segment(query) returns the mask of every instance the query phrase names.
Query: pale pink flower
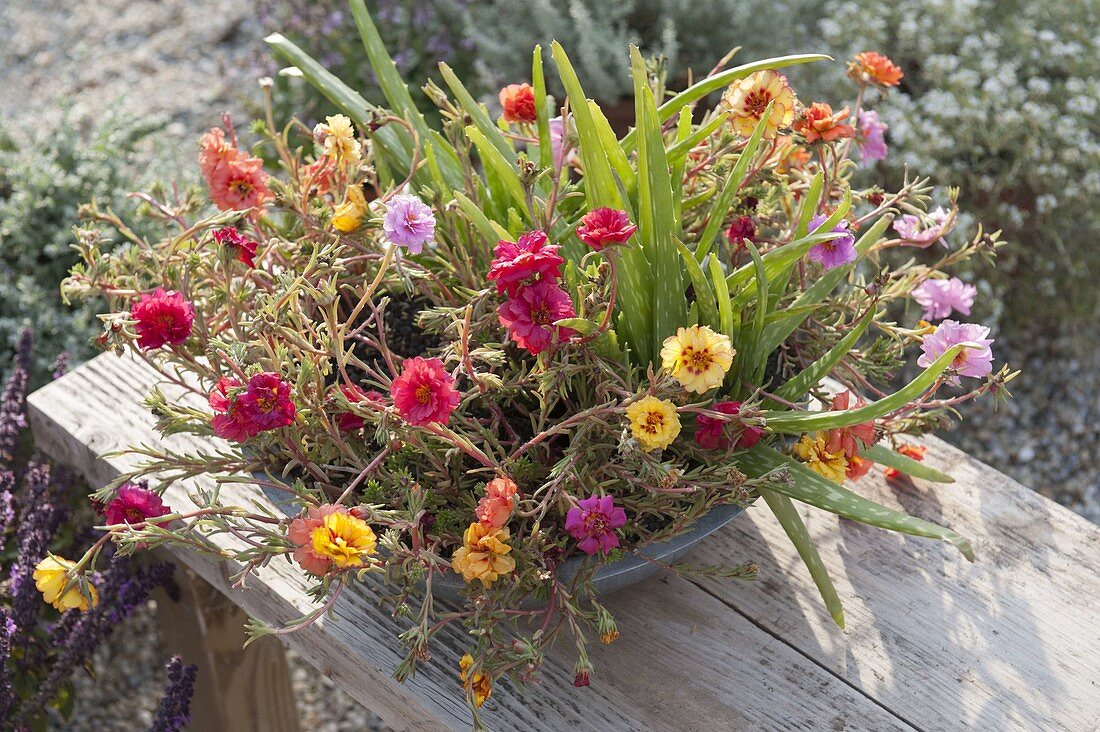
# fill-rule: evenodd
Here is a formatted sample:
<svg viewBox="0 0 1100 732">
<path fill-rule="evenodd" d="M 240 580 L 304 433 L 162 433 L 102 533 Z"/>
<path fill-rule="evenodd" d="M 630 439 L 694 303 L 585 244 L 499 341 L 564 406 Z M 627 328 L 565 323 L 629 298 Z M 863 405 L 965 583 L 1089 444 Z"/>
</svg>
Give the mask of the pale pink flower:
<svg viewBox="0 0 1100 732">
<path fill-rule="evenodd" d="M 930 279 L 923 282 L 912 290 L 911 297 L 924 308 L 923 318 L 930 321 L 948 317 L 955 311 L 965 315 L 970 315 L 976 292 L 976 287 L 965 283 L 956 276 L 949 279 Z"/>
</svg>

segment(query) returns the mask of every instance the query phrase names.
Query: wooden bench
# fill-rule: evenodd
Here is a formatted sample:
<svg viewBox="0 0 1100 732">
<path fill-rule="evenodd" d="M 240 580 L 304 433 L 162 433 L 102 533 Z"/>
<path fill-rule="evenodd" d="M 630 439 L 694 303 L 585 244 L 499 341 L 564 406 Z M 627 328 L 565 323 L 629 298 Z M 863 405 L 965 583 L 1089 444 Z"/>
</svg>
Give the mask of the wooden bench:
<svg viewBox="0 0 1100 732">
<path fill-rule="evenodd" d="M 751 510 L 702 544 L 691 559 L 703 563 L 756 561 L 762 569 L 757 583 L 661 576 L 607 598 L 623 636 L 613 646 L 593 648 L 596 671 L 589 688 L 574 689 L 570 649 L 558 648 L 547 661 L 540 685 L 520 688 L 501 682 L 486 707 L 486 722 L 496 730 L 725 730 L 729 729 L 896 730 L 1100 730 L 1100 528 L 937 439 L 930 439 L 927 463 L 956 477 L 954 485 L 888 485 L 877 472 L 859 482 L 859 490 L 877 501 L 950 526 L 971 539 L 978 559 L 970 565 L 950 545 L 878 531 L 813 509 L 802 511 L 846 606 L 847 631 L 833 626 L 792 546 L 767 510 Z M 395 635 L 402 629 L 375 600 L 375 584 L 343 595 L 333 616 L 283 639 L 298 654 L 396 730 L 469 729 L 469 721 L 456 676 L 457 660 L 469 644 L 458 630 L 440 637 L 431 660 L 405 685 L 389 678 L 401 655 Z M 40 448 L 100 486 L 126 467 L 128 458 L 101 459 L 100 454 L 138 443 L 161 443 L 141 400 L 158 377 L 142 363 L 104 354 L 29 397 L 32 426 Z M 295 729 L 295 708 L 279 643 L 269 637 L 241 652 L 240 616 L 224 610 L 212 618 L 202 608 L 173 608 L 168 625 L 189 639 L 189 656 L 202 662 L 206 697 L 197 701 L 195 729 Z M 311 610 L 304 573 L 288 562 L 276 561 L 240 590 L 229 589 L 227 568 L 183 552 L 175 558 L 249 614 L 277 624 Z M 266 501 L 255 486 L 224 486 L 226 502 Z M 172 486 L 165 498 L 176 510 L 189 506 L 184 486 Z M 217 604 L 199 583 L 185 592 L 194 604 Z M 167 442 L 179 448 L 194 447 L 197 438 L 178 435 Z"/>
</svg>

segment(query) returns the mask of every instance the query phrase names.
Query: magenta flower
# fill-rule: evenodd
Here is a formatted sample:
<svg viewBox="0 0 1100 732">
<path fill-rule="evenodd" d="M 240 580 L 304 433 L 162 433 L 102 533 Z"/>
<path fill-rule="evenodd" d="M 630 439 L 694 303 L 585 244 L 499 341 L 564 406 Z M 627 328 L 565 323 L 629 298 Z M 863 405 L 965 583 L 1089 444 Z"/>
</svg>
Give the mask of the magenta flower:
<svg viewBox="0 0 1100 732">
<path fill-rule="evenodd" d="M 926 320 L 936 320 L 949 317 L 955 310 L 964 315 L 970 315 L 976 292 L 976 287 L 965 283 L 955 276 L 947 280 L 939 279 L 926 280 L 912 290 L 911 297 L 925 309 L 922 317 Z"/>
<path fill-rule="evenodd" d="M 556 280 L 561 277 L 560 268 L 564 260 L 558 253 L 558 246 L 548 244 L 548 237 L 544 232 L 536 230 L 522 234 L 516 242 L 500 240 L 494 250 L 495 257 L 491 263 L 487 278 L 496 282 L 498 293 L 506 292 L 513 298 L 524 283 L 537 279 L 541 281 Z"/>
<path fill-rule="evenodd" d="M 942 207 L 938 207 L 927 214 L 931 225 L 926 227 L 919 216 L 911 214 L 906 214 L 893 222 L 893 228 L 900 238 L 922 248 L 927 248 L 946 234 L 945 225 L 948 219 L 948 215 Z"/>
<path fill-rule="evenodd" d="M 166 291 L 159 287 L 150 293 L 144 293 L 133 306 L 130 314 L 135 323 L 134 329 L 138 337 L 137 344 L 143 350 L 151 350 L 167 345 L 178 345 L 184 343 L 190 335 L 195 314 L 194 308 L 178 291 Z"/>
<path fill-rule="evenodd" d="M 391 397 L 400 416 L 412 426 L 423 426 L 433 423 L 447 424 L 451 414 L 460 402 L 460 394 L 454 387 L 454 379 L 446 370 L 441 360 L 437 358 L 412 357 L 404 360 L 402 373 L 391 383 Z"/>
<path fill-rule="evenodd" d="M 105 520 L 108 525 L 127 524 L 139 524 L 144 522 L 148 519 L 169 514 L 172 510 L 166 506 L 158 494 L 149 490 L 141 485 L 127 482 L 118 488 L 115 498 L 108 503 L 105 508 Z"/>
<path fill-rule="evenodd" d="M 212 235 L 215 241 L 235 252 L 237 260 L 252 268 L 256 265 L 254 261 L 258 247 L 258 243 L 244 236 L 235 227 L 223 227 L 213 231 Z"/>
<path fill-rule="evenodd" d="M 552 325 L 555 321 L 576 316 L 570 296 L 554 282 L 541 281 L 523 288 L 497 309 L 500 324 L 508 329 L 508 335 L 517 345 L 536 355 L 549 347 L 556 333 L 559 340 L 569 337 L 574 333 L 573 329 Z"/>
<path fill-rule="evenodd" d="M 577 506 L 570 509 L 567 514 L 565 528 L 578 542 L 578 547 L 587 554 L 605 553 L 611 549 L 619 547 L 619 540 L 615 530 L 626 524 L 626 514 L 623 508 L 615 506 L 612 496 L 601 497 L 594 495 L 589 498 L 580 500 Z"/>
<path fill-rule="evenodd" d="M 711 450 L 718 449 L 728 449 L 733 443 L 727 431 L 727 426 L 733 430 L 741 429 L 737 440 L 737 449 L 749 449 L 759 442 L 764 433 L 761 428 L 744 424 L 736 419 L 730 422 L 700 414 L 696 419 L 695 441 L 702 448 Z M 741 402 L 733 401 L 718 402 L 711 408 L 715 411 L 732 416 L 738 416 L 740 412 Z"/>
<path fill-rule="evenodd" d="M 623 211 L 602 207 L 588 212 L 582 219 L 576 231 L 579 238 L 595 250 L 599 251 L 610 245 L 625 243 L 637 230 L 637 226 L 632 224 L 627 214 Z"/>
<path fill-rule="evenodd" d="M 436 222 L 432 209 L 414 195 L 399 194 L 394 196 L 386 203 L 386 211 L 383 217 L 383 229 L 387 237 L 394 245 L 406 247 L 411 254 L 421 254 L 424 245 L 433 241 Z"/>
<path fill-rule="evenodd" d="M 974 348 L 964 348 L 954 359 L 950 367 L 959 375 L 979 378 L 989 375 L 992 371 L 992 363 L 993 355 L 990 347 L 994 340 L 987 338 L 990 328 L 976 324 L 962 323 L 952 320 L 944 320 L 933 332 L 924 336 L 921 346 L 922 354 L 918 359 L 917 364 L 922 367 L 928 367 L 938 358 L 954 346 L 963 343 L 976 344 Z M 958 376 L 952 376 L 948 382 L 957 386 L 959 382 Z"/>
<path fill-rule="evenodd" d="M 857 139 L 861 160 L 864 164 L 874 161 L 885 159 L 889 153 L 884 137 L 888 129 L 888 125 L 881 121 L 876 111 L 872 110 L 859 111 L 858 120 L 858 134 Z"/>
<path fill-rule="evenodd" d="M 841 220 L 831 231 L 835 233 L 843 233 L 841 237 L 820 243 L 810 248 L 806 258 L 821 264 L 827 270 L 855 261 L 857 257 L 854 235 L 849 231 L 847 220 Z M 812 233 L 818 233 L 817 229 L 826 221 L 827 215 L 819 214 L 811 219 L 808 229 Z"/>
</svg>

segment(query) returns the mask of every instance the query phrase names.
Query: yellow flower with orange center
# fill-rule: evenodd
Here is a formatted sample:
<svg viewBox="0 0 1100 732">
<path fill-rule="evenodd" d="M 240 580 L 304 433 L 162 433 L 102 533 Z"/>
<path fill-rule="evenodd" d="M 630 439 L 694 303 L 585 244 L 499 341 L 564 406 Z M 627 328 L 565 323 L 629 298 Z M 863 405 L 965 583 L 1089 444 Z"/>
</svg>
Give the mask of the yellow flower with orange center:
<svg viewBox="0 0 1100 732">
<path fill-rule="evenodd" d="M 481 707 L 492 694 L 492 682 L 489 675 L 481 672 L 470 674 L 470 670 L 473 665 L 473 657 L 469 654 L 465 654 L 460 660 L 460 678 L 465 688 L 472 689 L 476 707 Z"/>
<path fill-rule="evenodd" d="M 696 325 L 689 328 L 679 328 L 676 334 L 664 340 L 661 351 L 662 365 L 688 390 L 701 394 L 721 385 L 731 365 L 736 351 L 732 348 L 730 337 L 716 333 L 708 327 Z"/>
<path fill-rule="evenodd" d="M 452 570 L 462 575 L 467 584 L 479 579 L 484 587 L 489 587 L 501 576 L 512 572 L 515 568 L 515 560 L 508 555 L 512 549 L 507 543 L 510 536 L 508 527 L 494 528 L 475 522 L 470 525 L 464 534 L 464 545 L 454 552 L 451 562 Z"/>
<path fill-rule="evenodd" d="M 367 205 L 364 194 L 358 185 L 353 184 L 348 186 L 343 203 L 336 207 L 332 222 L 334 228 L 343 233 L 349 233 L 359 228 L 367 212 Z"/>
<path fill-rule="evenodd" d="M 742 137 L 750 137 L 758 122 L 764 117 L 769 104 L 774 103 L 768 117 L 762 136 L 767 139 L 775 138 L 779 129 L 789 127 L 793 121 L 797 100 L 785 76 L 773 70 L 764 70 L 752 74 L 731 84 L 723 95 L 722 108 L 730 112 L 730 122 L 735 132 Z"/>
<path fill-rule="evenodd" d="M 868 51 L 856 54 L 848 66 L 848 75 L 857 82 L 870 83 L 885 88 L 898 86 L 905 73 L 886 55 L 876 52 Z"/>
<path fill-rule="evenodd" d="M 53 555 L 48 555 L 37 564 L 32 576 L 39 591 L 43 594 L 44 600 L 61 612 L 76 608 L 85 612 L 98 604 L 98 592 L 92 584 L 82 577 L 70 586 L 70 573 L 75 566 L 75 562 Z M 80 591 L 82 585 L 86 592 Z"/>
<path fill-rule="evenodd" d="M 629 420 L 633 436 L 645 451 L 668 447 L 680 433 L 681 425 L 675 406 L 671 402 L 649 395 L 627 406 L 626 415 Z"/>
<path fill-rule="evenodd" d="M 827 435 L 823 432 L 803 435 L 793 448 L 793 452 L 809 469 L 829 480 L 839 484 L 843 484 L 847 475 L 848 462 L 843 451 L 832 453 L 826 449 Z"/>
<path fill-rule="evenodd" d="M 323 140 L 324 155 L 342 164 L 352 164 L 357 165 L 361 159 L 361 143 L 356 139 L 355 130 L 351 121 L 348 117 L 339 114 L 327 117 L 324 123 L 320 123 L 314 128 L 314 133 Z"/>
<path fill-rule="evenodd" d="M 310 535 L 312 548 L 317 555 L 330 559 L 335 567 L 341 569 L 361 567 L 366 563 L 370 556 L 376 553 L 376 536 L 372 529 L 364 520 L 345 512 L 335 512 L 325 516 L 321 525 L 314 529 Z"/>
</svg>

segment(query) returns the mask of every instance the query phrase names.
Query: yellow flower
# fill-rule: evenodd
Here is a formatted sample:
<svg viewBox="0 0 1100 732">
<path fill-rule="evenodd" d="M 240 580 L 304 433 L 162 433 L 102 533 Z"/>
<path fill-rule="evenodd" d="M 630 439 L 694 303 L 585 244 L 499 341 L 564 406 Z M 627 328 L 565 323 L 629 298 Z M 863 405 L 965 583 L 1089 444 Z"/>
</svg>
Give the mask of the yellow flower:
<svg viewBox="0 0 1100 732">
<path fill-rule="evenodd" d="M 631 423 L 631 429 L 634 437 L 646 452 L 659 448 L 666 448 L 675 440 L 681 429 L 680 421 L 674 405 L 669 401 L 649 395 L 627 407 L 626 414 Z"/>
<path fill-rule="evenodd" d="M 730 337 L 716 333 L 708 327 L 695 325 L 689 328 L 679 328 L 676 334 L 665 339 L 661 351 L 662 365 L 688 390 L 701 394 L 720 385 L 731 365 L 736 352 L 732 349 Z"/>
<path fill-rule="evenodd" d="M 315 128 L 314 133 L 323 139 L 324 155 L 333 159 L 342 164 L 358 164 L 361 159 L 361 143 L 356 139 L 355 130 L 350 119 L 342 114 L 327 117 L 325 123 L 318 124 Z"/>
<path fill-rule="evenodd" d="M 344 512 L 335 512 L 326 516 L 321 525 L 312 531 L 311 540 L 313 551 L 320 556 L 331 559 L 334 566 L 340 569 L 358 567 L 362 567 L 368 557 L 376 553 L 376 536 L 370 526 L 360 518 Z"/>
<path fill-rule="evenodd" d="M 361 225 L 363 219 L 367 212 L 367 205 L 363 192 L 358 185 L 353 184 L 348 186 L 343 204 L 336 207 L 332 222 L 334 227 L 340 232 L 347 233 L 354 231 Z"/>
<path fill-rule="evenodd" d="M 64 590 L 70 579 L 69 572 L 75 567 L 75 563 L 60 557 L 48 555 L 36 565 L 33 576 L 37 589 L 43 594 L 44 600 L 62 612 L 75 608 L 85 612 L 98 604 L 98 592 L 92 584 L 81 577 L 68 590 Z M 88 590 L 86 594 L 81 591 L 81 584 Z"/>
<path fill-rule="evenodd" d="M 794 118 L 796 99 L 786 77 L 773 70 L 763 70 L 755 73 L 730 85 L 722 97 L 722 108 L 731 111 L 730 122 L 735 132 L 742 137 L 749 137 L 764 114 L 768 104 L 774 102 L 763 133 L 764 138 L 770 139 L 777 135 L 779 129 L 790 127 Z"/>
<path fill-rule="evenodd" d="M 488 674 L 479 672 L 474 674 L 471 679 L 469 672 L 473 664 L 473 657 L 469 654 L 465 654 L 460 660 L 460 678 L 465 688 L 473 690 L 475 705 L 480 708 L 491 695 L 492 689 L 492 681 Z"/>
<path fill-rule="evenodd" d="M 461 574 L 467 583 L 480 579 L 483 586 L 488 587 L 500 576 L 512 572 L 515 568 L 515 560 L 507 555 L 512 549 L 506 544 L 510 536 L 508 527 L 496 529 L 476 522 L 469 525 L 464 535 L 464 546 L 456 550 L 450 562 L 454 571 Z"/>
<path fill-rule="evenodd" d="M 810 469 L 829 480 L 840 484 L 844 483 L 848 466 L 848 462 L 843 452 L 833 453 L 828 452 L 826 448 L 826 434 L 821 432 L 803 435 L 793 448 L 793 452 Z"/>
</svg>

